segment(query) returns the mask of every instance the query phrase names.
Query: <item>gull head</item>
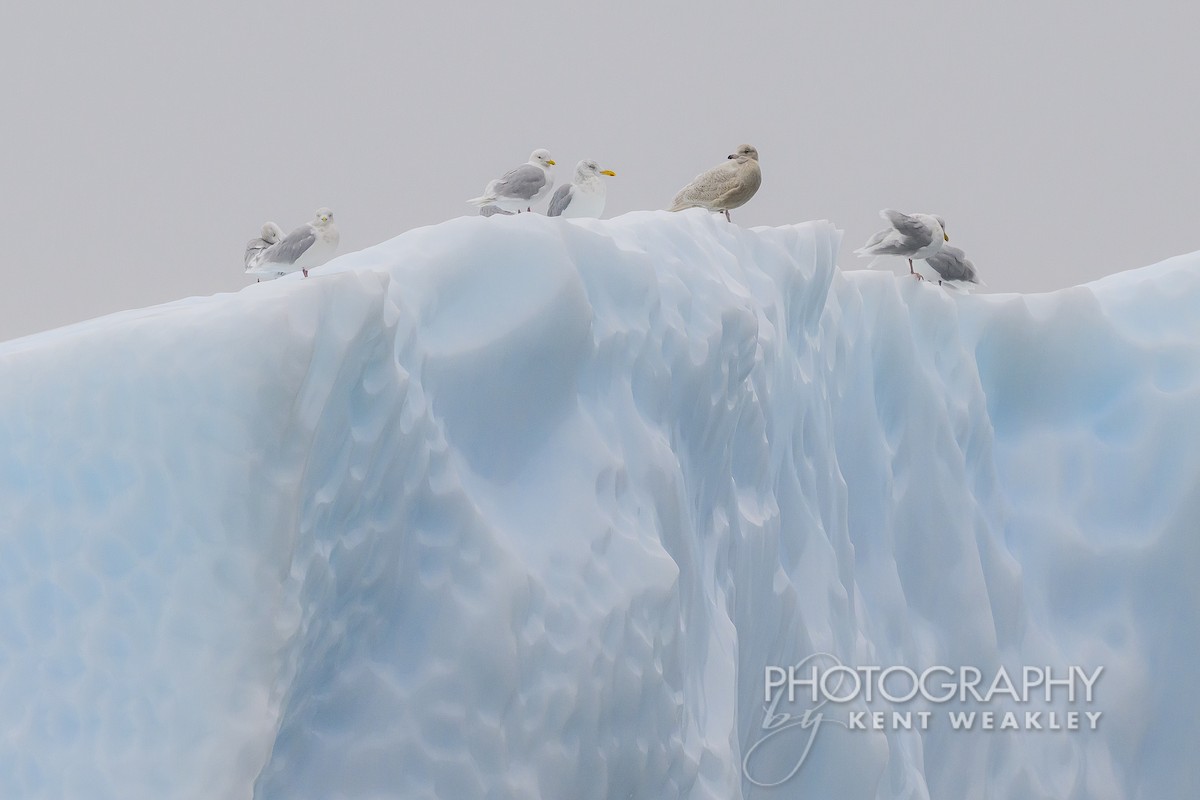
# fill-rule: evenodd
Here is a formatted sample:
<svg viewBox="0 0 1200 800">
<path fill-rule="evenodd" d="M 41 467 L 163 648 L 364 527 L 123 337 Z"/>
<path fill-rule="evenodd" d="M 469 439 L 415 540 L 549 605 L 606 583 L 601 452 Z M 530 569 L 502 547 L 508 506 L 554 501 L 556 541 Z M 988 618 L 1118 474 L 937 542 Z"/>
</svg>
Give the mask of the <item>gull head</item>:
<svg viewBox="0 0 1200 800">
<path fill-rule="evenodd" d="M 597 162 L 590 160 L 584 160 L 577 163 L 576 175 L 581 179 L 593 176 L 603 175 L 615 177 L 616 173 L 611 170 L 601 170 Z"/>
<path fill-rule="evenodd" d="M 547 168 L 555 165 L 556 162 L 552 159 L 549 152 L 545 149 L 537 149 L 531 153 L 529 162 Z"/>
<path fill-rule="evenodd" d="M 937 222 L 942 232 L 944 242 L 949 240 L 946 223 L 944 219 L 939 215 L 931 215 Z"/>
<path fill-rule="evenodd" d="M 735 159 L 741 162 L 748 160 L 759 161 L 759 156 L 758 151 L 754 146 L 747 144 L 742 144 L 735 152 L 727 157 L 729 159 Z"/>
<path fill-rule="evenodd" d="M 267 222 L 262 226 L 261 233 L 261 239 L 266 242 L 272 244 L 280 241 L 283 237 L 283 232 L 279 225 L 273 222 Z"/>
<path fill-rule="evenodd" d="M 317 210 L 314 223 L 316 226 L 324 227 L 333 222 L 334 217 L 333 212 L 328 208 L 324 207 Z"/>
<path fill-rule="evenodd" d="M 912 215 L 934 231 L 935 239 L 938 234 L 941 234 L 943 242 L 950 240 L 946 231 L 946 224 L 944 219 L 940 215 L 920 214 Z"/>
</svg>

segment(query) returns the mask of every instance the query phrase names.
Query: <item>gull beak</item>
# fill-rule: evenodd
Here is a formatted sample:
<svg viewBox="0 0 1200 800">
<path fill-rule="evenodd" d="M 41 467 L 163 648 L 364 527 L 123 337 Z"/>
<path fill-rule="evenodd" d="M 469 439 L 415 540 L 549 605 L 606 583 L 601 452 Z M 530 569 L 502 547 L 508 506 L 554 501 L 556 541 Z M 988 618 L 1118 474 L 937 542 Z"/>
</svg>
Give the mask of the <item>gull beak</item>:
<svg viewBox="0 0 1200 800">
<path fill-rule="evenodd" d="M 735 154 L 731 154 L 727 156 L 727 159 L 736 159 L 737 157 L 737 155 Z"/>
<path fill-rule="evenodd" d="M 947 235 L 944 231 L 944 241 L 948 241 L 947 242 L 949 241 L 948 233 Z"/>
<path fill-rule="evenodd" d="M 550 159 L 546 162 L 550 165 L 553 166 L 557 163 L 554 160 Z"/>
<path fill-rule="evenodd" d="M 616 173 L 614 171 L 610 170 L 601 170 L 599 174 L 615 177 Z"/>
</svg>

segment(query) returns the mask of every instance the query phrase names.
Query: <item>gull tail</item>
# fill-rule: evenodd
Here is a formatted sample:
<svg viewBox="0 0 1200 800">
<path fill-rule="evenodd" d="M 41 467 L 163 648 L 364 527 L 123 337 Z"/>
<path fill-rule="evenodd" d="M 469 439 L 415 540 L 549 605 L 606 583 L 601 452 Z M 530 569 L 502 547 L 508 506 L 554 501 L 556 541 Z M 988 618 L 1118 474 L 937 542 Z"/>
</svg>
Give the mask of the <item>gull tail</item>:
<svg viewBox="0 0 1200 800">
<path fill-rule="evenodd" d="M 483 206 L 489 205 L 494 203 L 496 199 L 494 196 L 490 196 L 485 194 L 486 195 L 475 198 L 469 199 L 465 202 L 469 204 L 482 207 Z"/>
</svg>

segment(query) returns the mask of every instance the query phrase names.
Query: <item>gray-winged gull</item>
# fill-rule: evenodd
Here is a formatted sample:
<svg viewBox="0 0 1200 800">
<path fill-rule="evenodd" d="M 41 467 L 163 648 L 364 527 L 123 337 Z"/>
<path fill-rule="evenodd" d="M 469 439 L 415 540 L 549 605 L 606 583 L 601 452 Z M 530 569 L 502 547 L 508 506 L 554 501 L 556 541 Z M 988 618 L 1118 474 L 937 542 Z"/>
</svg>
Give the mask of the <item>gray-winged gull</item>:
<svg viewBox="0 0 1200 800">
<path fill-rule="evenodd" d="M 965 253 L 962 249 L 946 244 L 935 253 L 925 259 L 926 263 L 939 277 L 939 283 L 946 282 L 962 284 L 981 284 L 978 273 L 971 261 L 965 257 Z"/>
<path fill-rule="evenodd" d="M 300 270 L 307 278 L 309 270 L 322 265 L 332 258 L 337 251 L 340 235 L 334 223 L 333 213 L 328 207 L 317 210 L 314 220 L 295 229 L 281 240 L 263 251 L 255 267 L 246 271 L 274 275 L 288 274 Z"/>
<path fill-rule="evenodd" d="M 871 256 L 894 255 L 908 258 L 910 273 L 920 278 L 913 268 L 913 259 L 927 259 L 940 250 L 949 237 L 945 232 L 945 223 L 940 216 L 919 213 L 910 215 L 891 209 L 884 209 L 879 215 L 890 223 L 890 227 L 873 235 L 864 246 L 855 251 L 860 257 Z"/>
<path fill-rule="evenodd" d="M 601 170 L 596 161 L 582 160 L 577 165 L 573 181 L 558 188 L 551 198 L 547 214 L 551 217 L 561 216 L 571 218 L 600 217 L 603 212 L 606 200 L 606 190 L 605 183 L 601 176 L 616 176 L 613 170 Z"/>
<path fill-rule="evenodd" d="M 716 212 L 723 212 L 730 222 L 729 211 L 743 205 L 754 196 L 761 184 L 761 174 L 758 151 L 752 145 L 744 144 L 727 157 L 727 161 L 701 174 L 677 193 L 668 211 L 680 211 L 688 208 L 699 207 Z"/>
<path fill-rule="evenodd" d="M 249 270 L 256 266 L 261 258 L 264 251 L 272 245 L 280 241 L 283 237 L 282 229 L 275 222 L 266 222 L 261 229 L 260 237 L 251 240 L 247 243 L 244 258 L 245 269 Z"/>
<path fill-rule="evenodd" d="M 508 172 L 503 176 L 488 183 L 482 196 L 466 201 L 480 207 L 492 205 L 504 211 L 515 211 L 528 210 L 548 194 L 553 186 L 553 176 L 549 168 L 556 164 L 546 149 L 538 149 L 532 152 L 528 162 Z"/>
</svg>

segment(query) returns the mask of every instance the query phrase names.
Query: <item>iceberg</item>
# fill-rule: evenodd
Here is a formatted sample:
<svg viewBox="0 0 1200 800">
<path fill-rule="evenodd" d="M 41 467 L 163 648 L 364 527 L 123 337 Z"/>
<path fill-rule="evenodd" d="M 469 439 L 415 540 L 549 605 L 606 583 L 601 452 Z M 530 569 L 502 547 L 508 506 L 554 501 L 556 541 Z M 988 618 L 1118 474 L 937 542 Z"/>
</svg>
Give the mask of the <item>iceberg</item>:
<svg viewBox="0 0 1200 800">
<path fill-rule="evenodd" d="M 845 800 L 1190 797 L 1200 789 L 1200 693 L 1189 679 L 1200 650 L 1200 313 L 1200 253 L 1047 295 L 959 295 L 884 273 L 836 269 L 840 232 L 828 222 L 746 230 L 696 210 L 570 221 L 533 216 L 454 219 L 339 258 L 312 274 L 112 316 L 0 344 L 0 797 L 34 798 L 454 798 L 841 798 Z M 893 667 L 883 693 L 902 694 L 906 674 L 982 675 L 974 696 L 814 703 L 804 694 L 772 706 L 768 680 L 819 660 L 858 675 Z M 1096 677 L 1090 701 L 1039 687 L 1063 676 Z M 946 713 L 994 713 L 994 725 L 951 725 Z"/>
</svg>

